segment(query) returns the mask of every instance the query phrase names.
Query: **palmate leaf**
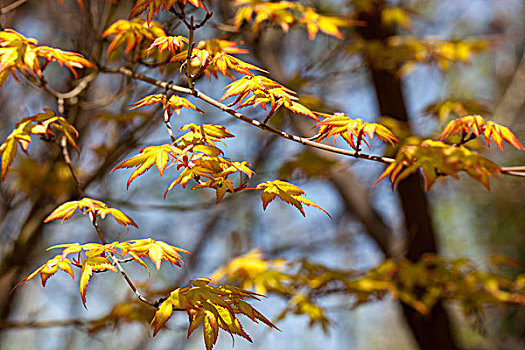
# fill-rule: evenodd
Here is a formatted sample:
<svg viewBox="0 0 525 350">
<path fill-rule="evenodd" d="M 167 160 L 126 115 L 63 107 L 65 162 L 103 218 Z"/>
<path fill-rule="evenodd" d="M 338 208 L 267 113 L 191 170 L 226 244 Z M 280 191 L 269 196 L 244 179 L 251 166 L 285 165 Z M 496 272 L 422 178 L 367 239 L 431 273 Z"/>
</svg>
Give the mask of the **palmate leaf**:
<svg viewBox="0 0 525 350">
<path fill-rule="evenodd" d="M 0 73 L 3 73 L 1 83 L 3 84 L 7 78 L 7 72 L 11 71 L 16 80 L 15 70 L 17 69 L 23 73 L 30 71 L 41 77 L 41 71 L 36 48 L 38 42 L 36 39 L 28 38 L 17 32 L 11 29 L 7 29 L 0 31 Z"/>
<path fill-rule="evenodd" d="M 240 29 L 244 22 L 252 23 L 252 32 L 259 32 L 267 22 L 274 23 L 280 26 L 283 31 L 287 32 L 289 28 L 295 25 L 299 25 L 305 27 L 308 33 L 309 39 L 314 39 L 319 31 L 331 36 L 342 38 L 343 36 L 340 29 L 347 26 L 361 24 L 359 21 L 353 21 L 346 18 L 334 16 L 328 16 L 320 14 L 313 8 L 305 6 L 297 2 L 286 1 L 274 2 L 263 2 L 247 0 L 239 0 L 234 3 L 239 6 L 234 19 L 234 25 L 236 29 Z"/>
<path fill-rule="evenodd" d="M 28 147 L 31 142 L 31 135 L 42 135 L 55 136 L 54 130 L 62 133 L 70 144 L 79 152 L 75 139 L 78 135 L 77 130 L 63 117 L 56 115 L 54 111 L 48 109 L 44 109 L 44 113 L 40 113 L 30 117 L 26 117 L 16 124 L 14 129 L 8 137 L 6 141 L 0 146 L 0 153 L 2 153 L 1 170 L 1 174 L 4 181 L 9 167 L 12 163 L 17 153 L 17 143 L 23 151 L 27 154 Z"/>
<path fill-rule="evenodd" d="M 91 213 L 96 217 L 100 216 L 103 220 L 106 215 L 112 215 L 119 224 L 126 226 L 126 233 L 129 229 L 129 224 L 138 228 L 138 225 L 128 216 L 119 210 L 113 208 L 109 208 L 106 204 L 100 201 L 88 198 L 84 198 L 78 201 L 72 201 L 64 203 L 54 210 L 44 221 L 44 223 L 60 219 L 62 219 L 62 223 L 73 216 L 74 212 L 78 209 L 84 214 Z"/>
<path fill-rule="evenodd" d="M 75 78 L 77 78 L 77 74 L 75 69 L 90 68 L 96 68 L 96 66 L 85 58 L 80 54 L 72 52 L 69 52 L 54 48 L 45 46 L 39 46 L 38 49 L 37 54 L 39 57 L 43 57 L 46 61 L 46 63 L 56 62 L 60 64 L 61 66 L 65 66 L 70 69 Z"/>
<path fill-rule="evenodd" d="M 192 56 L 190 60 L 191 69 L 191 73 L 195 75 L 203 73 L 209 78 L 211 74 L 217 79 L 219 73 L 234 80 L 233 71 L 249 76 L 253 76 L 252 71 L 268 72 L 261 68 L 251 64 L 231 55 L 233 53 L 246 53 L 249 51 L 238 47 L 242 42 L 238 43 L 222 39 L 212 39 L 207 41 L 201 41 L 196 48 L 192 50 Z M 181 70 L 185 67 L 188 54 L 187 49 L 175 55 L 170 62 L 184 62 L 181 66 Z"/>
<path fill-rule="evenodd" d="M 103 33 L 103 38 L 114 34 L 114 38 L 108 48 L 108 55 L 124 45 L 126 45 L 124 53 L 127 54 L 136 47 L 140 47 L 141 43 L 149 41 L 150 42 L 154 42 L 158 39 L 167 36 L 161 24 L 155 21 L 148 22 L 141 18 L 135 18 L 129 21 L 125 20 L 119 20 L 114 23 Z"/>
<path fill-rule="evenodd" d="M 470 136 L 472 134 L 477 137 L 481 135 L 485 138 L 486 143 L 490 148 L 490 139 L 497 145 L 500 150 L 504 150 L 502 144 L 504 140 L 508 142 L 517 149 L 525 150 L 525 147 L 518 141 L 516 137 L 508 128 L 495 123 L 491 121 L 487 121 L 482 117 L 478 115 L 472 115 L 450 121 L 445 127 L 442 132 L 439 139 L 441 140 L 446 139 L 450 134 L 455 135 L 461 133 L 463 138 Z"/>
<path fill-rule="evenodd" d="M 189 40 L 185 37 L 181 36 L 162 36 L 156 38 L 154 42 L 151 44 L 147 50 L 148 56 L 152 49 L 157 49 L 161 52 L 167 50 L 174 54 L 178 54 L 185 44 L 188 44 Z"/>
<path fill-rule="evenodd" d="M 165 111 L 170 115 L 175 112 L 180 116 L 181 109 L 184 108 L 194 110 L 202 114 L 204 112 L 198 108 L 186 99 L 177 95 L 173 95 L 168 99 L 166 95 L 162 94 L 155 94 L 153 95 L 149 95 L 145 97 L 139 101 L 130 106 L 129 110 L 140 108 L 149 105 L 155 105 L 159 103 L 163 105 Z"/>
<path fill-rule="evenodd" d="M 113 265 L 108 258 L 101 256 L 96 253 L 91 253 L 87 252 L 86 255 L 86 260 L 82 259 L 82 270 L 80 280 L 80 293 L 83 304 L 87 310 L 86 301 L 86 295 L 87 287 L 92 276 L 93 272 L 101 272 L 111 270 L 109 271 L 117 272 L 117 269 Z"/>
<path fill-rule="evenodd" d="M 71 265 L 72 263 L 69 259 L 65 258 L 61 255 L 58 255 L 53 258 L 49 260 L 43 265 L 32 273 L 20 281 L 13 289 L 14 290 L 19 286 L 23 286 L 26 282 L 32 279 L 40 273 L 41 277 L 42 286 L 45 287 L 47 280 L 53 275 L 60 269 L 64 271 L 70 275 L 73 280 L 74 276 Z"/>
<path fill-rule="evenodd" d="M 149 257 L 159 271 L 162 260 L 167 261 L 180 267 L 184 265 L 181 255 L 179 253 L 191 254 L 189 251 L 173 246 L 161 241 L 157 241 L 149 238 L 148 239 L 134 240 L 129 241 L 118 244 L 116 246 L 121 249 L 123 255 L 129 254 L 131 256 L 142 265 L 146 266 L 140 258 L 145 257 Z"/>
<path fill-rule="evenodd" d="M 470 176 L 485 186 L 490 191 L 489 177 L 502 172 L 498 165 L 474 152 L 462 146 L 457 147 L 448 145 L 440 141 L 425 140 L 419 145 L 408 145 L 402 146 L 396 156 L 395 161 L 388 166 L 379 178 L 374 185 L 389 175 L 393 188 L 401 181 L 421 168 L 426 181 L 426 189 L 429 190 L 439 176 L 448 175 L 458 178 L 458 173 L 464 171 Z"/>
<path fill-rule="evenodd" d="M 219 72 L 223 75 L 234 79 L 231 70 L 249 76 L 253 76 L 253 72 L 252 74 L 251 71 L 259 71 L 264 73 L 268 73 L 267 71 L 254 65 L 245 62 L 240 59 L 223 52 L 214 55 L 205 73 L 210 73 L 217 77 L 217 72 Z"/>
<path fill-rule="evenodd" d="M 267 118 L 271 117 L 281 105 L 293 112 L 308 116 L 316 120 L 319 120 L 312 111 L 298 102 L 299 98 L 297 97 L 295 92 L 270 79 L 263 76 L 252 76 L 248 75 L 231 83 L 225 87 L 226 91 L 219 101 L 222 101 L 230 97 L 238 95 L 235 101 L 240 108 L 250 106 L 256 107 L 260 105 L 266 111 L 266 103 L 270 104 L 271 109 Z"/>
<path fill-rule="evenodd" d="M 187 311 L 189 319 L 188 337 L 202 324 L 206 349 L 211 350 L 216 342 L 220 328 L 233 335 L 238 335 L 251 342 L 251 338 L 245 331 L 237 318 L 237 314 L 243 314 L 257 324 L 259 320 L 272 328 L 277 329 L 271 322 L 244 300 L 249 299 L 259 300 L 260 295 L 238 288 L 224 285 L 216 287 L 209 285 L 210 281 L 207 277 L 191 281 L 191 286 L 175 289 L 170 295 L 159 307 L 151 323 L 154 329 L 155 336 L 171 316 L 174 309 Z"/>
<path fill-rule="evenodd" d="M 264 211 L 267 208 L 268 204 L 278 196 L 282 200 L 298 209 L 304 217 L 306 215 L 302 206 L 303 204 L 315 207 L 321 210 L 330 217 L 331 217 L 326 211 L 311 201 L 304 197 L 305 193 L 302 189 L 290 183 L 279 180 L 271 180 L 257 185 L 254 189 L 263 191 L 261 197 Z"/>
<path fill-rule="evenodd" d="M 140 149 L 139 154 L 121 163 L 114 168 L 111 173 L 118 169 L 136 167 L 127 182 L 127 189 L 133 180 L 147 171 L 155 164 L 161 176 L 162 176 L 166 167 L 170 164 L 180 155 L 184 153 L 181 149 L 170 144 L 165 144 L 158 146 L 151 146 Z"/>
<path fill-rule="evenodd" d="M 170 9 L 175 3 L 180 2 L 181 5 L 184 6 L 189 3 L 197 8 L 201 8 L 208 13 L 210 12 L 207 9 L 202 0 L 136 0 L 134 7 L 131 9 L 129 18 L 132 18 L 137 16 L 143 12 L 147 10 L 147 21 L 151 22 L 153 15 L 157 15 L 161 9 L 166 10 Z"/>
<path fill-rule="evenodd" d="M 31 72 L 42 78 L 42 70 L 38 58 L 40 57 L 46 59 L 46 65 L 51 62 L 57 62 L 63 66 L 67 66 L 76 77 L 76 68 L 95 67 L 95 65 L 90 62 L 81 55 L 76 53 L 64 51 L 46 46 L 37 46 L 38 42 L 37 39 L 27 38 L 11 29 L 0 30 L 0 88 L 7 78 L 7 72 L 11 71 L 16 80 L 16 69 L 24 73 Z"/>
<path fill-rule="evenodd" d="M 190 123 L 182 126 L 179 130 L 181 131 L 185 131 L 186 133 L 177 139 L 176 143 L 180 148 L 185 149 L 189 147 L 206 144 L 208 145 L 215 146 L 216 141 L 223 143 L 222 139 L 233 138 L 234 136 L 226 127 L 216 124 L 199 124 Z"/>
<path fill-rule="evenodd" d="M 320 127 L 319 131 L 320 137 L 316 140 L 319 141 L 326 138 L 333 137 L 335 141 L 339 135 L 355 150 L 360 149 L 360 142 L 362 141 L 369 146 L 364 137 L 367 136 L 371 141 L 376 135 L 380 140 L 393 144 L 399 142 L 395 135 L 387 128 L 381 124 L 364 122 L 361 118 L 353 119 L 349 118 L 345 113 L 336 113 L 333 115 L 317 113 L 325 117 L 326 118 L 315 125 Z"/>
</svg>

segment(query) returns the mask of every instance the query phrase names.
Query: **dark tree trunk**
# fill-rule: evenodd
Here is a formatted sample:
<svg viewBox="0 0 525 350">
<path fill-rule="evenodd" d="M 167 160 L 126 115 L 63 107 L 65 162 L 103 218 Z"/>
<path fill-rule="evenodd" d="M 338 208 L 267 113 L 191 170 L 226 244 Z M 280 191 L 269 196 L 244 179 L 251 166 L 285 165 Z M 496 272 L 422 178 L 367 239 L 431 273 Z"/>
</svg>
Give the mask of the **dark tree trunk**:
<svg viewBox="0 0 525 350">
<path fill-rule="evenodd" d="M 436 237 L 421 174 L 416 173 L 400 183 L 398 187 L 398 193 L 405 218 L 406 232 L 406 257 L 413 262 L 419 260 L 424 253 L 437 253 Z M 441 302 L 434 306 L 429 315 L 423 315 L 406 304 L 402 304 L 404 315 L 421 349 L 458 349 L 451 332 L 449 318 Z M 408 125 L 408 115 L 404 100 L 402 84 L 394 72 L 370 64 L 371 79 L 376 93 L 381 115 L 388 116 Z M 396 34 L 393 30 L 382 25 L 380 17 L 381 11 L 379 6 L 370 12 L 362 13 L 359 18 L 367 24 L 359 30 L 360 35 L 368 41 L 373 40 L 384 41 L 390 36 Z"/>
</svg>

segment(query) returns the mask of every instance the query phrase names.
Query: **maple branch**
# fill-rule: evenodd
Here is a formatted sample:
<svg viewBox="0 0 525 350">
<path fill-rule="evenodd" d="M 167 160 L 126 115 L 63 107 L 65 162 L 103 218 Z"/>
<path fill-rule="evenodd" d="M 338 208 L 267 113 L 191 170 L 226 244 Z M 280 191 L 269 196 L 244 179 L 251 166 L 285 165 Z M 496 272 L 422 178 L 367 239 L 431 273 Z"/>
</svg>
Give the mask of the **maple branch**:
<svg viewBox="0 0 525 350">
<path fill-rule="evenodd" d="M 189 45 L 186 60 L 186 74 L 189 88 L 193 91 L 194 91 L 194 85 L 192 80 L 191 71 L 191 58 L 194 45 L 193 38 L 194 40 L 194 18 L 195 17 L 191 16 L 191 26 L 189 26 Z"/>
<path fill-rule="evenodd" d="M 139 300 L 151 306 L 157 307 L 155 302 L 150 301 L 146 298 L 139 292 L 134 284 L 128 276 L 121 265 L 119 259 L 115 257 L 113 253 L 108 252 L 109 257 L 120 273 L 128 284 Z M 71 161 L 67 147 L 67 143 L 64 135 L 61 141 L 62 152 L 65 161 L 70 171 L 71 175 L 77 186 L 78 195 L 81 197 L 84 197 L 84 193 L 81 185 L 77 177 L 71 164 Z M 105 245 L 107 242 L 98 224 L 97 219 L 96 213 L 90 210 L 89 216 L 94 227 L 101 242 Z M 59 99 L 59 109 L 63 109 L 63 99 Z"/>
<path fill-rule="evenodd" d="M 174 134 L 173 129 L 170 122 L 171 115 L 169 112 L 169 108 L 165 107 L 164 110 L 163 116 L 163 120 L 167 128 L 168 133 L 173 144 L 175 144 L 176 140 L 176 138 Z M 164 94 L 167 101 L 169 100 L 168 93 L 168 89 L 165 89 Z M 172 84 L 172 81 L 168 82 Z M 188 79 L 190 79 L 189 76 Z"/>
<path fill-rule="evenodd" d="M 138 290 L 125 271 L 121 265 L 119 259 L 115 257 L 113 253 L 108 252 L 108 257 L 112 260 L 113 264 L 118 270 L 125 280 L 134 293 L 140 301 L 152 306 L 156 307 L 156 302 L 152 302 L 141 294 Z M 100 240 L 103 244 L 107 244 L 107 243 L 98 224 L 96 215 L 92 210 L 89 213 L 90 218 Z"/>
<path fill-rule="evenodd" d="M 70 173 L 75 183 L 77 192 L 80 198 L 84 198 L 84 192 L 80 182 L 77 177 L 72 166 L 69 151 L 67 147 L 67 140 L 66 136 L 62 136 L 60 142 L 60 146 L 62 150 L 62 153 L 64 160 L 68 167 L 70 171 Z"/>
<path fill-rule="evenodd" d="M 49 86 L 44 78 L 36 79 L 30 75 L 24 75 L 28 82 L 35 87 L 43 90 L 58 99 L 67 100 L 74 99 L 84 91 L 89 85 L 89 83 L 93 81 L 98 76 L 98 72 L 94 72 L 87 75 L 77 81 L 79 83 L 71 90 L 63 93 L 55 90 Z"/>
<path fill-rule="evenodd" d="M 26 0 L 18 0 L 0 9 L 0 15 L 3 15 L 8 13 L 14 10 L 28 1 Z"/>
<path fill-rule="evenodd" d="M 19 322 L 12 321 L 0 321 L 0 329 L 12 329 L 35 328 L 48 328 L 55 327 L 78 326 L 87 326 L 94 321 L 78 319 L 69 319 L 65 320 L 59 320 L 37 321 L 17 321 Z"/>
<path fill-rule="evenodd" d="M 291 134 L 249 117 L 208 96 L 199 90 L 182 87 L 174 84 L 153 78 L 133 71 L 124 67 L 115 68 L 99 67 L 101 72 L 111 74 L 121 74 L 135 80 L 139 80 L 149 84 L 154 85 L 163 89 L 169 90 L 183 94 L 191 95 L 223 111 L 244 122 L 252 125 L 262 130 L 292 141 L 318 149 L 355 158 L 369 160 L 387 164 L 393 163 L 395 159 L 388 157 L 372 155 L 344 149 L 312 141 L 319 137 L 318 135 L 308 138 L 303 137 Z M 501 167 L 501 174 L 519 177 L 525 177 L 525 171 L 521 172 L 524 167 Z"/>
<path fill-rule="evenodd" d="M 208 96 L 202 92 L 196 89 L 193 90 L 150 77 L 140 73 L 137 73 L 125 67 L 114 68 L 100 67 L 100 72 L 111 74 L 121 74 L 127 76 L 132 79 L 139 80 L 149 84 L 154 85 L 163 89 L 168 89 L 175 92 L 183 94 L 192 95 L 201 100 L 223 111 L 244 122 L 289 140 L 319 149 L 334 153 L 340 154 L 357 158 L 370 160 L 388 164 L 394 162 L 393 158 L 379 156 L 360 153 L 312 141 L 307 138 L 302 137 L 291 134 L 256 120 L 249 117 Z"/>
</svg>

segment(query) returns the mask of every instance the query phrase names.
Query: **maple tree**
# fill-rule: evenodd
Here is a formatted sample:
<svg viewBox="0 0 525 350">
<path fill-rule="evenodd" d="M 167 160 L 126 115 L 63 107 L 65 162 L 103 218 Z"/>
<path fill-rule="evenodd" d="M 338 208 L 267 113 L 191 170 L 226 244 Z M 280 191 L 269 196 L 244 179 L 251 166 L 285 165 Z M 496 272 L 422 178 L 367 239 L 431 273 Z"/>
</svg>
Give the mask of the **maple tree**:
<svg viewBox="0 0 525 350">
<path fill-rule="evenodd" d="M 254 342 L 245 327 L 252 322 L 279 331 L 277 322 L 294 315 L 308 319 L 308 325 L 329 332 L 334 324 L 322 302 L 323 297 L 339 295 L 351 300 L 352 307 L 388 298 L 398 300 L 417 344 L 421 349 L 457 348 L 443 303 L 457 303 L 468 318 L 482 314 L 486 305 L 511 306 L 525 304 L 525 275 L 506 276 L 498 270 L 485 271 L 469 260 L 440 257 L 427 194 L 440 179 L 459 178 L 463 172 L 490 191 L 490 178 L 525 178 L 525 168 L 518 162 L 509 166 L 487 152 L 477 140 L 483 137 L 488 149 L 492 141 L 502 152 L 504 142 L 523 152 L 520 134 L 491 119 L 490 110 L 477 100 L 448 98 L 427 105 L 424 112 L 437 117 L 435 130 L 423 137 L 412 130 L 403 96 L 402 81 L 420 65 L 430 65 L 445 73 L 458 64 L 466 64 L 495 45 L 490 38 L 450 39 L 418 36 L 413 24 L 418 11 L 383 0 L 351 0 L 341 12 L 327 5 L 282 1 L 132 0 L 57 1 L 38 6 L 73 11 L 89 29 L 84 35 L 70 23 L 66 32 L 79 38 L 71 50 L 41 45 L 14 22 L 0 31 L 0 93 L 30 88 L 46 96 L 40 100 L 39 112 L 13 116 L 0 147 L 4 221 L 23 214 L 26 218 L 0 257 L 0 313 L 8 320 L 14 301 L 39 274 L 42 286 L 50 289 L 49 278 L 61 271 L 78 280 L 82 307 L 101 302 L 102 295 L 91 296 L 99 281 L 114 273 L 122 283 L 119 291 L 127 286 L 132 293 L 102 317 L 80 323 L 95 334 L 110 326 L 134 322 L 149 323 L 148 334 L 156 336 L 173 327 L 177 313 L 187 314 L 187 339 L 202 326 L 204 347 L 212 350 L 222 332 Z M 280 201 L 303 216 L 337 223 L 344 216 L 310 199 L 316 196 L 324 201 L 324 192 L 301 184 L 303 178 L 291 176 L 293 172 L 332 183 L 353 215 L 375 241 L 385 260 L 367 269 L 329 267 L 309 257 L 283 259 L 244 248 L 228 257 L 221 268 L 204 270 L 207 277 L 192 277 L 197 259 L 207 262 L 212 232 L 221 226 L 217 215 L 195 219 L 195 212 L 204 207 L 225 208 L 223 215 L 230 222 L 247 211 L 256 210 L 262 224 L 274 215 Z M 404 250 L 395 252 L 390 240 L 394 235 L 362 188 L 353 185 L 352 174 L 342 159 L 368 160 L 384 166 L 369 189 L 388 179 L 399 196 L 405 221 Z M 339 69 L 353 60 L 363 63 L 378 101 L 378 121 L 371 116 L 355 117 L 320 92 L 330 83 L 328 66 Z M 189 213 L 169 229 L 152 225 L 159 215 L 142 209 L 143 196 L 163 196 L 168 204 L 176 197 L 200 199 L 196 206 L 165 204 Z M 300 55 L 284 60 L 280 48 L 295 47 L 285 39 L 295 34 L 303 47 L 311 47 L 308 67 L 289 75 Z M 36 251 L 44 246 L 43 231 L 60 232 L 58 222 L 73 228 L 65 243 L 51 244 L 50 250 L 62 249 L 60 254 L 44 258 Z M 279 310 L 260 311 L 258 302 L 266 296 L 282 298 L 287 305 Z M 272 145 L 277 140 L 284 145 L 299 145 L 304 150 L 275 170 L 287 152 Z M 30 2 L 21 0 L 1 9 L 3 14 L 14 15 Z M 507 256 L 495 256 L 492 263 L 520 269 L 520 264 Z M 183 238 L 190 226 L 204 225 L 197 242 Z M 144 220 L 148 228 L 179 231 L 171 235 L 151 232 L 151 238 L 142 230 Z M 324 69 L 316 96 L 316 81 L 309 75 L 318 65 Z M 148 282 L 138 282 L 133 265 L 146 269 Z M 179 279 L 162 267 L 163 261 L 178 266 Z M 256 208 L 238 202 L 244 198 L 260 198 Z M 31 266 L 24 257 L 38 254 L 39 263 Z M 121 201 L 124 177 L 130 200 Z M 17 328 L 17 323 L 8 321 L 1 328 Z M 135 215 L 128 215 L 119 206 L 130 207 Z M 163 276 L 164 286 L 155 283 L 156 276 Z M 84 229 L 89 227 L 97 236 L 89 236 Z M 234 233 L 226 245 L 235 245 Z M 271 230 L 284 229 L 277 224 Z"/>
</svg>

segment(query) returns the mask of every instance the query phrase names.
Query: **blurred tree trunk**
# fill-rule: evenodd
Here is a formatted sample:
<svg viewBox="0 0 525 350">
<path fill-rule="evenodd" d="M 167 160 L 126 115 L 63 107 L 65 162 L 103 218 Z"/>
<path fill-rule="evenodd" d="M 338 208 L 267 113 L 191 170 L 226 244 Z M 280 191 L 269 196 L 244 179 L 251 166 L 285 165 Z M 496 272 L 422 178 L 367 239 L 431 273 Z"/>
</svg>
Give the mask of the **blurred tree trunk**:
<svg viewBox="0 0 525 350">
<path fill-rule="evenodd" d="M 405 219 L 406 233 L 406 257 L 412 261 L 418 261 L 424 253 L 437 253 L 436 235 L 433 225 L 426 194 L 424 190 L 422 177 L 421 173 L 416 173 L 400 183 L 398 187 L 398 193 Z M 458 349 L 451 332 L 449 318 L 441 303 L 437 303 L 429 315 L 422 315 L 407 304 L 402 304 L 404 315 L 421 349 Z M 400 78 L 396 76 L 394 72 L 369 64 L 371 78 L 377 97 L 380 114 L 394 119 L 409 126 L 409 119 L 404 100 L 403 90 Z M 368 12 L 361 13 L 360 17 L 366 24 L 357 31 L 367 41 L 375 40 L 384 41 L 396 33 L 393 30 L 382 25 L 381 20 L 381 5 Z"/>
</svg>

